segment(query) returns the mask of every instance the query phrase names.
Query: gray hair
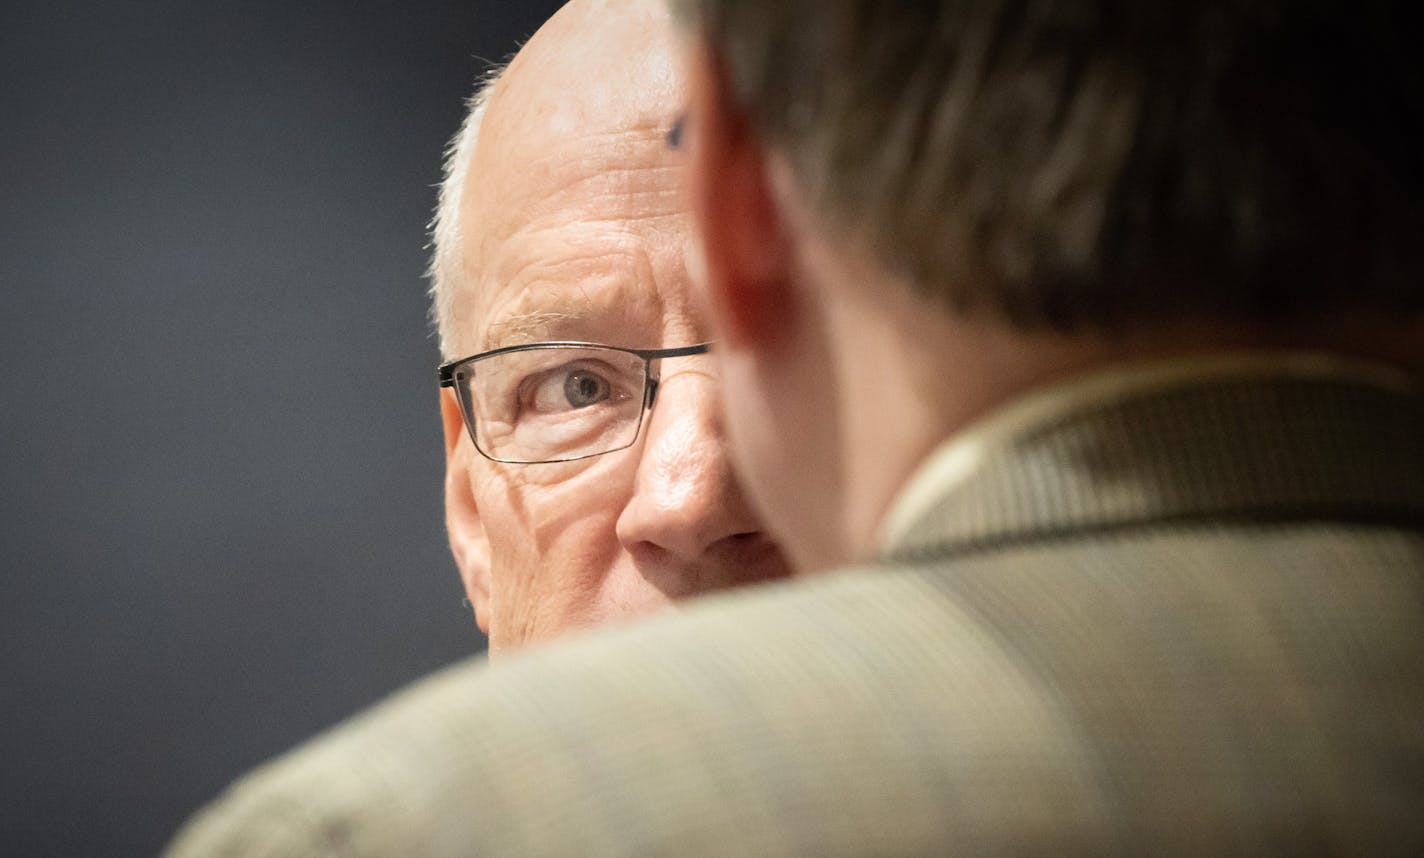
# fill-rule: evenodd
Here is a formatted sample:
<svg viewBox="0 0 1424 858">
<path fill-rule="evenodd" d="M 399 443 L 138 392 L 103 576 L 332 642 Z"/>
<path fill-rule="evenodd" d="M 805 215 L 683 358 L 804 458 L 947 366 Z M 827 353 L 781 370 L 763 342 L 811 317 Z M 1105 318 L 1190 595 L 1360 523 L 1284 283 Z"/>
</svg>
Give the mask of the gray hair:
<svg viewBox="0 0 1424 858">
<path fill-rule="evenodd" d="M 486 107 L 503 71 L 504 66 L 495 66 L 483 75 L 474 93 L 466 102 L 467 112 L 460 129 L 447 146 L 444 153 L 443 178 L 439 188 L 437 208 L 429 227 L 432 254 L 427 273 L 430 282 L 431 314 L 442 356 L 447 360 L 456 358 L 454 322 L 456 298 L 463 285 L 460 214 L 463 196 Z"/>
<path fill-rule="evenodd" d="M 672 0 L 684 21 L 698 28 L 727 72 L 732 94 L 765 140 L 789 160 L 796 182 L 827 228 L 860 245 L 921 293 L 954 310 L 981 309 L 1022 327 L 1119 329 L 1126 323 L 1194 317 L 1251 321 L 1347 310 L 1424 311 L 1424 184 L 1417 147 L 1424 124 L 1424 80 L 1406 24 L 1409 4 L 1384 0 L 1149 0 Z"/>
</svg>

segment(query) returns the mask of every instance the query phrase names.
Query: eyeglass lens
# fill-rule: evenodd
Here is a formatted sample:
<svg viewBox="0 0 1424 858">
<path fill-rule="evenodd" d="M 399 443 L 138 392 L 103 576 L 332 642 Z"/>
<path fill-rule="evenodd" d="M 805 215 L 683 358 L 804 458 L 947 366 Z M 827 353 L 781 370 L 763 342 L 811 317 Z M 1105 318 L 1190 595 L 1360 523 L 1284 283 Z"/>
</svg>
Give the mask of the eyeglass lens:
<svg viewBox="0 0 1424 858">
<path fill-rule="evenodd" d="M 643 357 L 614 349 L 582 347 L 559 347 L 514 351 L 491 355 L 460 368 L 456 373 L 457 390 L 474 428 L 475 443 L 483 453 L 498 460 L 518 462 L 546 462 L 580 458 L 627 447 L 636 440 L 644 405 L 647 365 Z"/>
</svg>

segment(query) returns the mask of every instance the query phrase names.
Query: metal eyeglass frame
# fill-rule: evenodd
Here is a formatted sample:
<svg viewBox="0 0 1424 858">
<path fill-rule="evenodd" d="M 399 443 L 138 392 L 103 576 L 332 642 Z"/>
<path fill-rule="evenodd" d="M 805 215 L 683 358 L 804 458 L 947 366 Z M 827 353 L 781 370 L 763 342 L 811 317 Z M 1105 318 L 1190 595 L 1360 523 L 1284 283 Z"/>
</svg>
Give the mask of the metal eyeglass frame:
<svg viewBox="0 0 1424 858">
<path fill-rule="evenodd" d="M 544 464 L 575 461 L 627 449 L 637 442 L 647 412 L 652 409 L 660 378 L 652 372 L 653 361 L 669 358 L 706 354 L 711 350 L 711 342 L 673 348 L 651 349 L 625 348 L 598 343 L 575 341 L 552 341 L 502 347 L 452 361 L 438 367 L 439 386 L 453 388 L 465 427 L 476 450 L 488 460 L 508 464 Z M 456 379 L 456 369 L 493 357 L 515 352 L 563 348 L 598 349 L 629 354 L 642 359 L 644 364 L 644 399 L 635 432 L 626 444 L 597 452 L 563 458 L 533 460 L 500 458 L 482 449 L 476 430 L 473 404 L 467 401 Z"/>
</svg>

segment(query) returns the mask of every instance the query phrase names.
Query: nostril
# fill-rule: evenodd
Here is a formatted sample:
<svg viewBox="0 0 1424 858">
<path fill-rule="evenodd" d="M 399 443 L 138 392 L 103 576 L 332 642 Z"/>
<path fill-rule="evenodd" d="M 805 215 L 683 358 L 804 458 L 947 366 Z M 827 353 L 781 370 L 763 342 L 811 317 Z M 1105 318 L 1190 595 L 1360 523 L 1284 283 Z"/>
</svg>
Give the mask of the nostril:
<svg viewBox="0 0 1424 858">
<path fill-rule="evenodd" d="M 749 562 L 761 557 L 765 553 L 777 551 L 776 545 L 764 531 L 758 530 L 729 534 L 718 541 L 709 549 L 727 559 L 736 559 L 740 562 Z"/>
<path fill-rule="evenodd" d="M 728 534 L 716 540 L 717 544 L 739 550 L 747 548 L 764 539 L 764 534 L 759 531 L 749 531 Z"/>
</svg>

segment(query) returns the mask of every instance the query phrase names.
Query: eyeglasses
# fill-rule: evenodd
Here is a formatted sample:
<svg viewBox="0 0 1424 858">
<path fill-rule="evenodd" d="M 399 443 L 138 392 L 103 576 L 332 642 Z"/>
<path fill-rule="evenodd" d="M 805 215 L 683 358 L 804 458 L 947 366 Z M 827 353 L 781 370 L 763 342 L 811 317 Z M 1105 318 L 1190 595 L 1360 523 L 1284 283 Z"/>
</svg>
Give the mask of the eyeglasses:
<svg viewBox="0 0 1424 858">
<path fill-rule="evenodd" d="M 440 387 L 453 387 L 466 428 L 477 450 L 488 459 L 502 463 L 531 464 L 573 461 L 628 448 L 636 441 L 645 412 L 652 408 L 659 381 L 661 359 L 707 354 L 710 343 L 665 349 L 630 349 L 583 342 L 547 342 L 499 348 L 442 365 L 438 368 Z"/>
</svg>

